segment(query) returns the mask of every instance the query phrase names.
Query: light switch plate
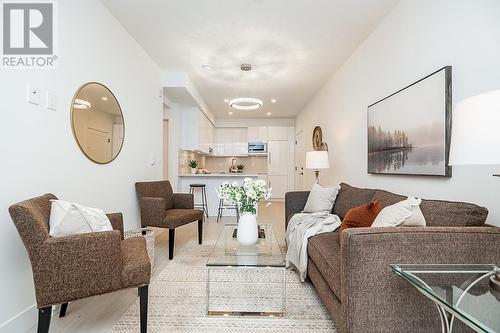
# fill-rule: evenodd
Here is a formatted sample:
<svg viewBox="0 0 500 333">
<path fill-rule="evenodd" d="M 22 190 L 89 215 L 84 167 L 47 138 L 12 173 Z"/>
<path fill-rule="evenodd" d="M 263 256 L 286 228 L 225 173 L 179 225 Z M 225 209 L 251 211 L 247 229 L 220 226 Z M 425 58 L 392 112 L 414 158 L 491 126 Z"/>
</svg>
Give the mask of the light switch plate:
<svg viewBox="0 0 500 333">
<path fill-rule="evenodd" d="M 56 111 L 57 107 L 57 97 L 53 93 L 47 92 L 46 97 L 46 108 L 49 110 Z"/>
<path fill-rule="evenodd" d="M 40 103 L 40 91 L 36 88 L 28 84 L 27 87 L 27 102 L 32 104 L 39 105 Z"/>
</svg>

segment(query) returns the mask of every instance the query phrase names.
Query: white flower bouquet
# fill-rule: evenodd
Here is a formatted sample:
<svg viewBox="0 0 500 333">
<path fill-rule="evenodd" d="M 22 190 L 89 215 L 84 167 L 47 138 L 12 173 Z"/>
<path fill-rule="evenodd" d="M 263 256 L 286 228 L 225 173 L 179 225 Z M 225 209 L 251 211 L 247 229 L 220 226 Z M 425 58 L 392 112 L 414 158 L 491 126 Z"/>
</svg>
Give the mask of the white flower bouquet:
<svg viewBox="0 0 500 333">
<path fill-rule="evenodd" d="M 256 180 L 252 180 L 251 178 L 245 178 L 242 185 L 235 182 L 231 184 L 226 182 L 220 185 L 217 189 L 218 198 L 226 200 L 238 206 L 241 213 L 245 213 L 256 214 L 256 206 L 259 200 L 263 199 L 268 200 L 271 196 L 271 192 L 272 188 L 268 188 L 265 180 L 260 179 Z"/>
</svg>

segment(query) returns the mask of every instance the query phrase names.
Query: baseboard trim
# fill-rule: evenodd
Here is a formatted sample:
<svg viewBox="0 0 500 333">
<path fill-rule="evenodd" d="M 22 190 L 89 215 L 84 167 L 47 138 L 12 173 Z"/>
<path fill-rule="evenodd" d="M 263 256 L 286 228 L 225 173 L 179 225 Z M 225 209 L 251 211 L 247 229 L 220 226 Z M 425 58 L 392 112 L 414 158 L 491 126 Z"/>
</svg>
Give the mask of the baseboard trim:
<svg viewBox="0 0 500 333">
<path fill-rule="evenodd" d="M 10 319 L 0 325 L 0 333 L 15 332 L 26 332 L 35 326 L 37 322 L 37 309 L 35 304 L 33 304 Z"/>
</svg>

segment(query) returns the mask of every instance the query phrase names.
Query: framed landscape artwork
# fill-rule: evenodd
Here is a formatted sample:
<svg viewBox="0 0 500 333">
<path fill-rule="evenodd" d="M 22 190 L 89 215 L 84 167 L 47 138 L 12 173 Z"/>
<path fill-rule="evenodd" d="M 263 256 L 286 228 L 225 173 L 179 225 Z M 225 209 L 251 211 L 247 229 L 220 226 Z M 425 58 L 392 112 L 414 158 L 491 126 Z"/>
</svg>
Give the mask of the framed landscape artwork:
<svg viewBox="0 0 500 333">
<path fill-rule="evenodd" d="M 368 128 L 368 173 L 376 174 L 418 175 L 451 177 L 451 168 L 448 164 L 449 149 L 451 132 L 451 84 L 452 70 L 451 66 L 447 66 L 369 106 L 367 118 Z"/>
</svg>

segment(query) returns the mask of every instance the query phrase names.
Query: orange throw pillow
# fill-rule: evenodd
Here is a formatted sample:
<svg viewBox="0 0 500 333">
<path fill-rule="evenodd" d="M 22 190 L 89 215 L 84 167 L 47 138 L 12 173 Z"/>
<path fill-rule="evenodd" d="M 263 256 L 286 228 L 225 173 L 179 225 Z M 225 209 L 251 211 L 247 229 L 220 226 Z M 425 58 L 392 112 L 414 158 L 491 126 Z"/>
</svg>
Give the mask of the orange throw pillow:
<svg viewBox="0 0 500 333">
<path fill-rule="evenodd" d="M 348 228 L 370 227 L 374 221 L 376 217 L 382 209 L 381 200 L 377 200 L 367 204 L 357 207 L 349 209 L 344 218 L 340 227 L 340 232 Z"/>
</svg>

